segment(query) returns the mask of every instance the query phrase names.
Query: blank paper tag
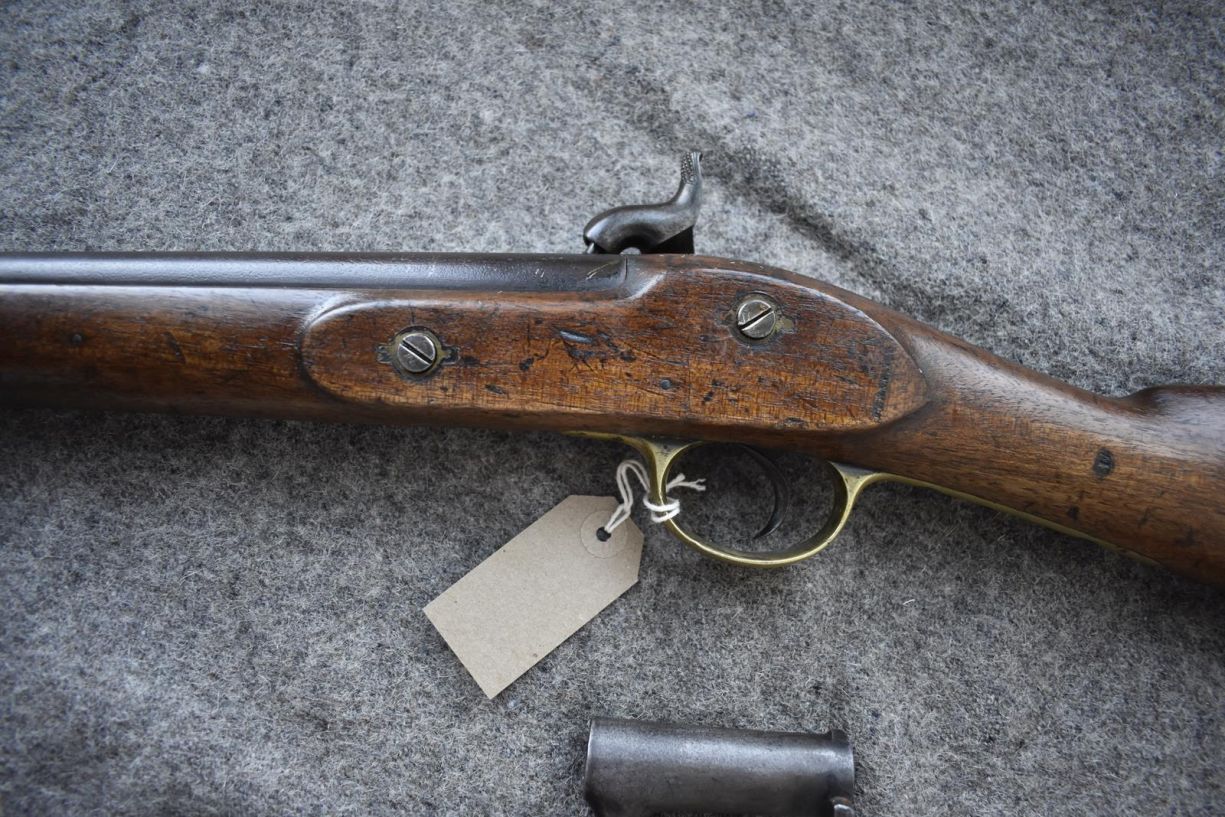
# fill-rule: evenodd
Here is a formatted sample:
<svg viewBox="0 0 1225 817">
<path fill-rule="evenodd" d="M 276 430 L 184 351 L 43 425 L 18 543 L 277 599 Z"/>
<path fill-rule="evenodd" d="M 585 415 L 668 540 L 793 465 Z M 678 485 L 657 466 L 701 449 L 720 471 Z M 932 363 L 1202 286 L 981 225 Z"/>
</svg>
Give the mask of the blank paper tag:
<svg viewBox="0 0 1225 817">
<path fill-rule="evenodd" d="M 630 519 L 618 526 L 607 541 L 600 541 L 596 533 L 608 520 L 618 501 L 610 497 L 569 496 L 424 607 L 427 616 L 487 696 L 493 698 L 637 582 L 642 549 L 643 535 Z"/>
</svg>

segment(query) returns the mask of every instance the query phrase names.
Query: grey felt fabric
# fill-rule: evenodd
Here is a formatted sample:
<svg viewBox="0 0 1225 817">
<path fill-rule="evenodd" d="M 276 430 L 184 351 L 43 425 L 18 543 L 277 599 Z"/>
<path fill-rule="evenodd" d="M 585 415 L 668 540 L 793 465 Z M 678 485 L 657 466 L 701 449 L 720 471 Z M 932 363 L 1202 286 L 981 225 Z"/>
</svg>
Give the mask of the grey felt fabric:
<svg viewBox="0 0 1225 817">
<path fill-rule="evenodd" d="M 873 488 L 843 539 L 811 563 L 758 574 L 709 563 L 652 528 L 638 586 L 493 702 L 486 701 L 421 613 L 423 604 L 569 493 L 610 493 L 618 447 L 555 436 L 18 410 L 0 414 L 0 795 L 4 814 L 582 815 L 580 780 L 587 718 L 601 714 L 775 729 L 846 729 L 856 744 L 864 815 L 1225 814 L 1225 599 L 1221 593 L 984 509 L 910 488 Z M 576 251 L 585 219 L 609 205 L 666 197 L 685 148 L 704 150 L 708 199 L 697 237 L 702 252 L 774 263 L 835 282 L 1056 377 L 1111 395 L 1166 382 L 1225 382 L 1225 185 L 1222 176 L 1225 12 L 1204 3 L 837 3 L 404 4 L 339 0 L 327 3 L 10 2 L 0 12 L 0 249 Z"/>
</svg>

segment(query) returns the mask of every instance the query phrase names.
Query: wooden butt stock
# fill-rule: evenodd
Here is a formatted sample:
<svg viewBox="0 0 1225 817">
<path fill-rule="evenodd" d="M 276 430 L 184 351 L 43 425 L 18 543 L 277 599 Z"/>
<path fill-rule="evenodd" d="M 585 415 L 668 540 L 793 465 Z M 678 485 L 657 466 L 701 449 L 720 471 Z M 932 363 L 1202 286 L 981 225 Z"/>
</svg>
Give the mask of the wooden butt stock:
<svg viewBox="0 0 1225 817">
<path fill-rule="evenodd" d="M 882 320 L 913 354 L 929 385 L 929 401 L 923 408 L 893 424 L 853 438 L 844 437 L 829 445 L 822 441 L 811 447 L 815 452 L 941 486 L 1078 533 L 1199 580 L 1225 584 L 1225 388 L 1206 386 L 1154 387 L 1123 398 L 1101 397 L 1028 370 L 905 318 L 882 316 Z"/>
</svg>

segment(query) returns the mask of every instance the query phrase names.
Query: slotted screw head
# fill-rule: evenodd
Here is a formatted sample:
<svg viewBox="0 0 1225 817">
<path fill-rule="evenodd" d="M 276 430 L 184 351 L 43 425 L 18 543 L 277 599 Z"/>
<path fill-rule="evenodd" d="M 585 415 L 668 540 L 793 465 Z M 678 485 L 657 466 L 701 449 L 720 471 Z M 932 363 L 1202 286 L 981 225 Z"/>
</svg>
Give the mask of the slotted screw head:
<svg viewBox="0 0 1225 817">
<path fill-rule="evenodd" d="M 398 335 L 395 345 L 396 361 L 403 370 L 415 374 L 423 374 L 431 370 L 438 363 L 439 349 L 437 340 L 430 332 L 423 330 L 412 330 Z"/>
<path fill-rule="evenodd" d="M 736 325 L 741 334 L 750 339 L 760 340 L 769 336 L 776 330 L 778 323 L 778 316 L 774 305 L 760 297 L 752 296 L 743 300 L 737 309 Z"/>
</svg>

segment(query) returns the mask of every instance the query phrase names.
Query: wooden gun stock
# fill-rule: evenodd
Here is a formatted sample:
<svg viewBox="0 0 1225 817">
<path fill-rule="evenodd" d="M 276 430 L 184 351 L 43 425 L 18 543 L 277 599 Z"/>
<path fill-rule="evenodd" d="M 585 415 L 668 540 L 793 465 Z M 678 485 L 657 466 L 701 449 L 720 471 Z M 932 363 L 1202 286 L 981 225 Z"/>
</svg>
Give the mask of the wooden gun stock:
<svg viewBox="0 0 1225 817">
<path fill-rule="evenodd" d="M 865 299 L 796 274 L 738 262 L 688 255 L 477 256 L 47 255 L 0 257 L 0 400 L 7 404 L 226 414 L 352 422 L 447 424 L 727 441 L 790 449 L 940 488 L 1115 547 L 1201 580 L 1225 583 L 1225 387 L 1165 387 L 1115 399 L 1086 392 L 1006 361 Z M 398 344 L 414 329 L 436 342 L 437 361 L 417 375 L 398 356 Z M 772 331 L 756 340 L 742 330 L 746 298 L 766 304 Z"/>
</svg>

